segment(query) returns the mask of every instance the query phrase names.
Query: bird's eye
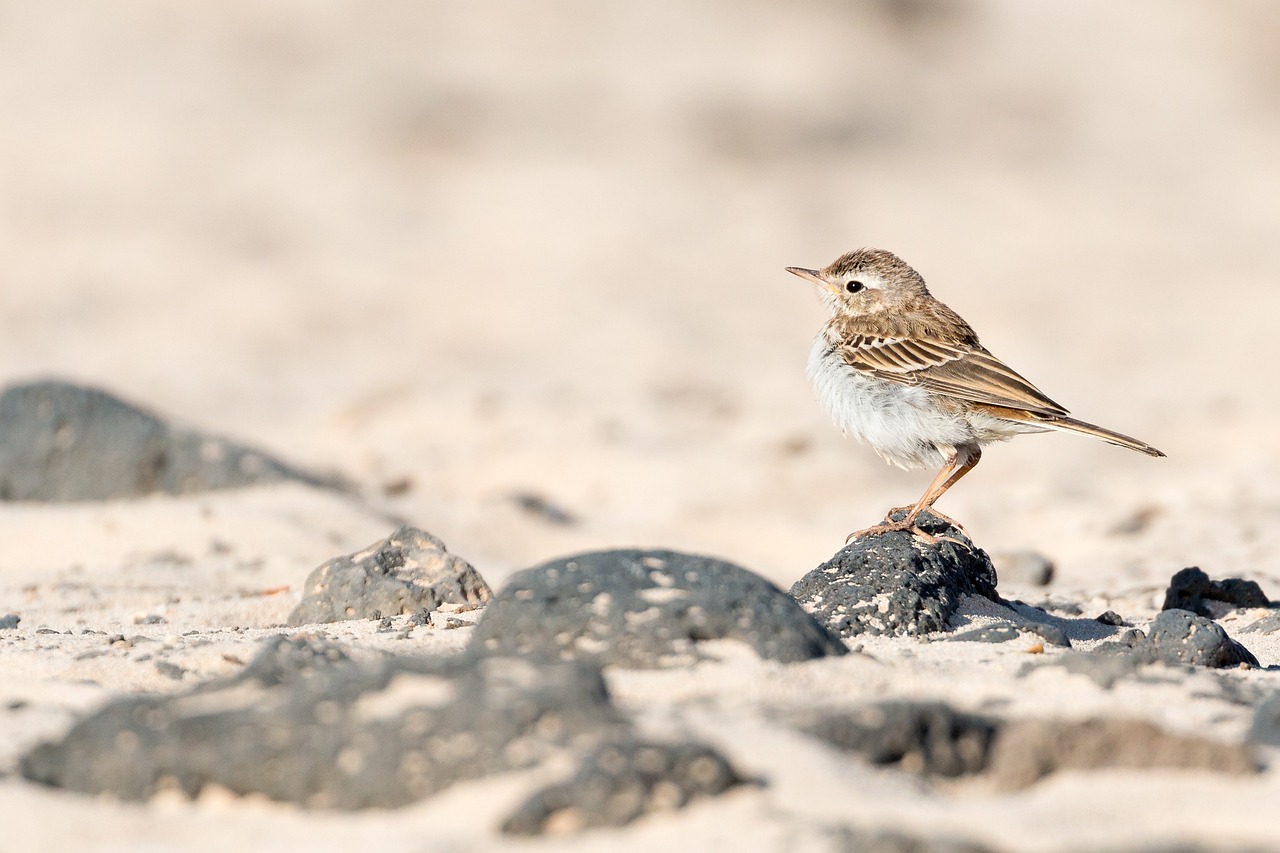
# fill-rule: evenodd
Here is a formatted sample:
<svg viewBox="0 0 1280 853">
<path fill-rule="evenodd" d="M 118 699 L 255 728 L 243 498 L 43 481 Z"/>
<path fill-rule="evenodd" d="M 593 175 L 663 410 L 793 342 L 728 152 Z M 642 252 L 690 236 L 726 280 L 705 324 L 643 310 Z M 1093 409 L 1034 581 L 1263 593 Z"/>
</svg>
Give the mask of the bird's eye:
<svg viewBox="0 0 1280 853">
<path fill-rule="evenodd" d="M 865 286 L 863 282 L 856 280 L 848 281 L 845 286 L 846 291 L 851 294 L 856 293 L 864 289 Z"/>
</svg>

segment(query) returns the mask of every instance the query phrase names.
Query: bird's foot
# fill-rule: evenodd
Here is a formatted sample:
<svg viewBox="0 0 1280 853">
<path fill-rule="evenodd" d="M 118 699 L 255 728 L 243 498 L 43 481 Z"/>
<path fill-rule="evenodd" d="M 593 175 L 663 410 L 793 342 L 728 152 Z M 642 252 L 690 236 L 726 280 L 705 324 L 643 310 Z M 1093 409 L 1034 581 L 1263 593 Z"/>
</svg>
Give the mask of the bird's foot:
<svg viewBox="0 0 1280 853">
<path fill-rule="evenodd" d="M 886 516 L 884 522 L 852 533 L 845 539 L 846 545 L 859 538 L 893 532 L 908 532 L 926 544 L 935 545 L 945 541 L 964 547 L 971 547 L 954 537 L 935 535 L 924 530 L 917 525 L 918 511 L 913 512 L 913 507 L 898 507 L 890 510 Z M 929 511 L 931 515 L 963 532 L 967 532 L 958 522 L 930 508 Z M 903 513 L 902 518 L 894 519 L 893 515 Z"/>
<path fill-rule="evenodd" d="M 944 514 L 938 511 L 933 507 L 929 507 L 927 512 L 935 518 L 963 533 L 967 534 L 968 532 L 964 525 L 951 517 Z M 896 508 L 891 510 L 889 516 L 891 516 L 895 513 L 910 508 Z M 887 516 L 886 520 L 890 520 Z"/>
</svg>

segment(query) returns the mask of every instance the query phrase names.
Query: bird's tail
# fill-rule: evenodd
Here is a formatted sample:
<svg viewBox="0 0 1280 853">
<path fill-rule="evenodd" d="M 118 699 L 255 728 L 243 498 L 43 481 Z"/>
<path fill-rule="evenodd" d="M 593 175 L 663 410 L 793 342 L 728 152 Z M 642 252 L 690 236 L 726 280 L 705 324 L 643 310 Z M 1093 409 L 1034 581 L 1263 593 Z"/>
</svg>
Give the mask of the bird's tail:
<svg viewBox="0 0 1280 853">
<path fill-rule="evenodd" d="M 1095 437 L 1114 445 L 1138 451 L 1154 457 L 1162 457 L 1167 456 L 1163 452 L 1137 439 L 1064 415 L 1042 415 L 1035 417 L 1035 422 L 1047 428 L 1074 432 Z"/>
</svg>

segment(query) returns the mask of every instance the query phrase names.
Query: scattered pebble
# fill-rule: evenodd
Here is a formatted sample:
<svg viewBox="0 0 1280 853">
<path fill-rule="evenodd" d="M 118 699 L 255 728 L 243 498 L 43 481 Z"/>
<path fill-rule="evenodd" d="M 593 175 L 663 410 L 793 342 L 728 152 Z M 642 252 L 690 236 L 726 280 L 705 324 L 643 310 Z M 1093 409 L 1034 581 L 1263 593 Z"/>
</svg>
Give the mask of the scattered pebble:
<svg viewBox="0 0 1280 853">
<path fill-rule="evenodd" d="M 1055 572 L 1054 563 L 1047 557 L 1037 552 L 1029 550 L 1017 550 L 991 554 L 991 560 L 1000 581 L 1006 583 L 1025 586 L 1047 586 L 1052 582 Z"/>
</svg>

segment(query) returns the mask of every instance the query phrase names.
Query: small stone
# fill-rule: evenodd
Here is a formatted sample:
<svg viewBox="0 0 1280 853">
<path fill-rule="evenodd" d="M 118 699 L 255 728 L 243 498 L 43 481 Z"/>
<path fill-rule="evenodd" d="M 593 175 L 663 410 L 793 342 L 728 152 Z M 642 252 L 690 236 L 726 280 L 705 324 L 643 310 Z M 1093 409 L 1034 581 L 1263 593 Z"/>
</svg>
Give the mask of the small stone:
<svg viewBox="0 0 1280 853">
<path fill-rule="evenodd" d="M 1047 586 L 1052 582 L 1055 572 L 1054 563 L 1048 558 L 1037 552 L 1029 550 L 1018 550 L 991 554 L 991 561 L 1001 581 L 1024 586 Z"/>
<path fill-rule="evenodd" d="M 493 595 L 488 585 L 474 568 L 463 559 L 450 553 L 439 539 L 420 529 L 406 526 L 395 530 L 389 537 L 355 553 L 331 559 L 313 571 L 305 582 L 303 599 L 290 615 L 288 622 L 292 626 L 367 618 L 377 618 L 434 610 L 444 603 L 483 604 Z"/>
<path fill-rule="evenodd" d="M 1165 611 L 1176 609 L 1186 610 L 1206 618 L 1213 618 L 1214 614 L 1206 602 L 1218 602 L 1237 608 L 1268 607 L 1270 602 L 1257 583 L 1239 578 L 1230 578 L 1220 581 L 1212 581 L 1207 574 L 1197 567 L 1190 567 L 1179 571 L 1172 577 L 1161 609 Z"/>
<path fill-rule="evenodd" d="M 709 747 L 696 743 L 666 744 L 634 740 L 608 743 L 585 758 L 573 779 L 540 790 L 503 823 L 502 832 L 513 835 L 561 834 L 599 826 L 623 826 L 650 812 L 681 808 L 698 798 L 717 795 L 744 781 L 723 756 Z"/>
<path fill-rule="evenodd" d="M 1158 659 L 1166 662 L 1208 666 L 1218 668 L 1232 667 L 1242 662 L 1258 667 L 1258 661 L 1246 648 L 1230 638 L 1216 622 L 1181 609 L 1165 610 L 1152 621 L 1145 643 Z"/>
<path fill-rule="evenodd" d="M 155 663 L 156 670 L 162 675 L 173 680 L 180 680 L 186 675 L 187 671 L 185 668 L 166 661 L 159 661 Z"/>
<path fill-rule="evenodd" d="M 509 496 L 513 503 L 524 512 L 549 524 L 557 526 L 573 526 L 579 521 L 575 515 L 557 505 L 544 496 L 533 492 L 515 492 Z"/>
<path fill-rule="evenodd" d="M 1108 610 L 1094 618 L 1099 623 L 1106 625 L 1119 627 L 1125 624 L 1123 617 L 1112 610 Z"/>
<path fill-rule="evenodd" d="M 979 773 L 985 768 L 988 750 L 999 726 L 999 721 L 984 716 L 960 712 L 941 702 L 885 701 L 853 710 L 802 712 L 789 719 L 794 727 L 843 751 L 853 753 L 876 765 L 894 765 L 912 772 L 950 777 Z"/>
<path fill-rule="evenodd" d="M 11 613 L 0 617 L 0 630 L 4 630 L 13 629 L 17 627 L 21 621 L 21 617 L 17 614 Z"/>
<path fill-rule="evenodd" d="M 1016 639 L 1022 635 L 1017 626 L 1011 623 L 1002 623 L 977 628 L 945 637 L 946 641 L 961 642 L 1003 643 Z"/>
<path fill-rule="evenodd" d="M 1029 654 L 1043 654 L 1045 651 L 1045 645 L 1041 642 L 1037 642 L 1030 646 L 1025 651 Z"/>
<path fill-rule="evenodd" d="M 1061 621 L 1041 608 L 1029 606 L 1017 600 L 1005 603 L 1010 608 L 1009 620 L 1022 631 L 1035 634 L 1048 644 L 1063 648 L 1071 648 L 1071 643 L 1064 629 L 1053 623 L 1054 620 Z"/>
<path fill-rule="evenodd" d="M 1151 623 L 1147 634 L 1135 629 L 1125 630 L 1117 640 L 1101 644 L 1092 651 L 1099 655 L 1117 655 L 1130 657 L 1139 665 L 1160 662 L 1173 665 L 1180 664 L 1218 668 L 1237 667 L 1241 662 L 1258 667 L 1258 662 L 1249 650 L 1229 637 L 1224 629 L 1214 621 L 1180 609 L 1162 611 Z"/>
</svg>

